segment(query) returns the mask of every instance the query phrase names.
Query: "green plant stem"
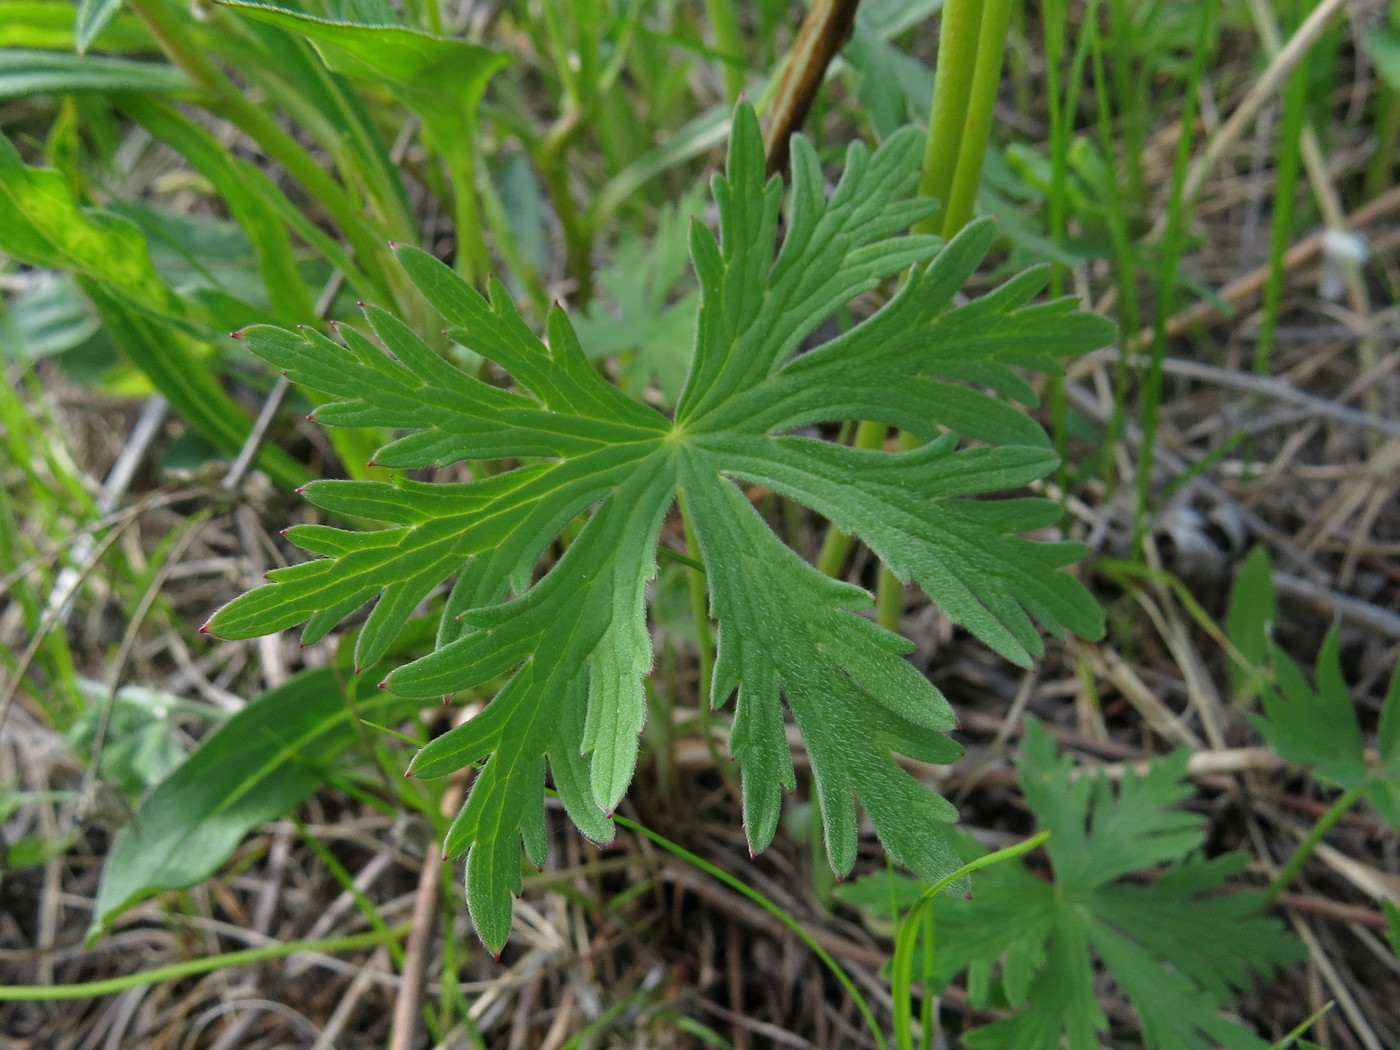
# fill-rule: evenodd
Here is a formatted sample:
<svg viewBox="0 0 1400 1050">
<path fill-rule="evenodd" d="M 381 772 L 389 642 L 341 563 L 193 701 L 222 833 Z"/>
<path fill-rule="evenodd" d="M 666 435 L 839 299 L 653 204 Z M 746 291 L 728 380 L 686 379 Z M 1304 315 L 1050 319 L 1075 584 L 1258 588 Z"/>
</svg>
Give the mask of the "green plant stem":
<svg viewBox="0 0 1400 1050">
<path fill-rule="evenodd" d="M 840 571 L 850 547 L 851 538 L 833 526 L 828 528 L 817 562 L 817 568 L 828 576 L 836 576 Z M 854 448 L 870 450 L 881 448 L 888 433 L 888 428 L 885 424 L 869 421 L 862 421 L 857 428 L 853 444 Z"/>
<path fill-rule="evenodd" d="M 1285 92 L 1284 114 L 1278 141 L 1274 201 L 1269 252 L 1269 270 L 1263 298 L 1260 327 L 1256 340 L 1253 368 L 1256 375 L 1269 375 L 1271 351 L 1282 303 L 1285 275 L 1284 257 L 1291 239 L 1295 206 L 1295 192 L 1301 164 L 1302 142 L 1308 103 L 1309 65 L 1301 61 L 1289 75 Z M 1295 2 L 1292 22 L 1300 21 L 1302 13 Z"/>
<path fill-rule="evenodd" d="M 1138 6 L 1129 0 L 1109 0 L 1107 5 L 1109 44 L 1109 53 L 1118 56 L 1111 64 L 1112 88 L 1109 97 L 1117 103 L 1125 176 L 1124 195 L 1130 207 L 1141 207 L 1145 199 L 1143 158 L 1146 133 L 1155 109 L 1145 89 L 1145 83 L 1150 73 L 1141 62 L 1134 64 L 1133 57 L 1136 52 L 1132 10 Z"/>
<path fill-rule="evenodd" d="M 0 986 L 0 1001 L 52 1001 L 82 999 L 110 995 L 136 987 L 189 977 L 217 970 L 256 963 L 304 952 L 328 953 L 350 951 L 375 946 L 403 938 L 409 931 L 411 925 L 404 923 L 385 930 L 313 941 L 280 943 L 187 961 L 106 980 L 59 986 Z"/>
<path fill-rule="evenodd" d="M 1265 895 L 1265 905 L 1272 905 L 1294 880 L 1303 866 L 1335 824 L 1361 797 L 1366 786 L 1364 782 L 1346 790 L 1318 820 L 1297 847 L 1268 886 Z"/>
<path fill-rule="evenodd" d="M 706 0 L 706 13 L 714 36 L 716 49 L 724 56 L 723 72 L 726 89 L 726 108 L 732 110 L 743 92 L 745 80 L 742 62 L 744 51 L 742 34 L 740 30 L 737 12 L 733 0 Z"/>
<path fill-rule="evenodd" d="M 903 582 L 887 567 L 882 566 L 877 580 L 876 601 L 876 618 L 879 625 L 891 631 L 898 631 L 903 612 L 905 589 Z"/>
<path fill-rule="evenodd" d="M 895 1040 L 897 1050 L 912 1050 L 912 961 L 920 921 L 936 897 L 950 886 L 977 871 L 1024 854 L 1038 847 L 1050 838 L 1052 831 L 1044 830 L 1021 842 L 976 859 L 925 889 L 897 928 L 895 952 L 890 966 L 891 974 Z M 932 912 L 927 937 L 932 940 Z M 926 970 L 925 981 L 931 976 Z"/>
<path fill-rule="evenodd" d="M 967 114 L 967 104 L 977 56 L 977 45 L 983 10 L 982 0 L 947 0 L 943 10 L 929 128 L 919 188 L 920 195 L 932 198 L 939 203 L 942 210 L 931 215 L 915 227 L 918 233 L 936 233 L 940 231 L 957 169 Z"/>
<path fill-rule="evenodd" d="M 1365 180 L 1365 195 L 1368 199 L 1379 195 L 1389 185 L 1393 163 L 1392 159 L 1400 142 L 1400 92 L 1382 80 L 1377 87 L 1375 132 L 1376 148 L 1368 164 Z"/>
<path fill-rule="evenodd" d="M 617 813 L 613 818 L 618 824 L 643 836 L 670 853 L 728 886 L 762 908 L 795 934 L 828 969 L 851 998 L 880 1050 L 888 1050 L 888 1043 L 867 1001 L 846 972 L 827 950 L 820 945 L 803 926 L 772 901 L 737 878 L 656 832 Z"/>
<path fill-rule="evenodd" d="M 381 244 L 365 224 L 357 204 L 268 112 L 251 102 L 205 54 L 158 0 L 130 0 L 128 6 L 146 25 L 173 63 L 210 97 L 204 102 L 207 109 L 237 126 L 303 185 L 310 196 L 328 210 L 352 245 L 362 267 L 388 301 L 394 301 L 381 258 Z"/>
<path fill-rule="evenodd" d="M 580 309 L 586 308 L 593 296 L 593 275 L 591 262 L 592 224 L 588 216 L 580 214 L 575 204 L 570 186 L 565 156 L 568 145 L 581 127 L 577 112 L 567 113 L 556 121 L 541 143 L 535 157 L 538 169 L 549 193 L 564 232 L 566 257 L 569 273 L 574 277 L 576 285 L 575 306 Z"/>
<path fill-rule="evenodd" d="M 1051 158 L 1051 181 L 1049 193 L 1049 233 L 1056 246 L 1063 250 L 1067 239 L 1069 155 L 1075 115 L 1078 108 L 1079 90 L 1089 52 L 1090 38 L 1097 16 L 1098 0 L 1090 0 L 1083 15 L 1086 29 L 1078 38 L 1063 92 L 1060 75 L 1065 51 L 1067 14 L 1065 0 L 1046 0 L 1044 7 L 1044 47 L 1046 58 L 1046 98 L 1050 124 Z M 1070 485 L 1067 409 L 1063 377 L 1050 376 L 1049 398 L 1054 449 L 1060 460 L 1055 476 L 1064 500 L 1068 500 Z M 1065 264 L 1057 258 L 1051 265 L 1050 298 L 1057 298 L 1063 295 Z"/>
<path fill-rule="evenodd" d="M 991 130 L 1013 0 L 947 0 L 944 10 L 935 83 L 920 191 L 938 201 L 942 208 L 914 228 L 919 232 L 940 232 L 945 239 L 951 238 L 971 219 Z M 897 630 L 902 612 L 904 585 L 887 567 L 881 567 L 877 583 L 877 622 L 888 630 Z M 847 549 L 828 534 L 833 549 L 829 551 L 825 542 L 822 554 L 840 563 Z M 857 436 L 857 447 L 879 447 L 860 445 L 861 436 L 870 437 L 869 427 L 881 425 L 863 422 Z M 914 447 L 907 435 L 900 434 L 900 448 Z"/>
<path fill-rule="evenodd" d="M 1146 374 L 1141 383 L 1141 421 L 1142 437 L 1133 525 L 1133 551 L 1139 555 L 1147 532 L 1152 496 L 1152 475 L 1167 338 L 1166 326 L 1173 309 L 1189 203 L 1186 192 L 1189 164 L 1193 148 L 1197 98 L 1211 44 L 1214 23 L 1214 0 L 1207 0 L 1200 18 L 1187 82 L 1164 231 L 1161 242 L 1157 275 L 1157 300 L 1153 340 Z"/>
<path fill-rule="evenodd" d="M 1140 327 L 1141 311 L 1137 295 L 1136 277 L 1137 269 L 1128 230 L 1127 208 L 1115 177 L 1104 179 L 1106 198 L 1106 217 L 1113 257 L 1113 271 L 1119 306 L 1119 346 L 1130 346 Z M 1085 29 L 1092 62 L 1097 128 L 1101 153 L 1111 175 L 1116 168 L 1116 152 L 1114 146 L 1114 123 L 1110 105 L 1111 93 L 1103 59 L 1103 40 L 1096 26 L 1091 23 Z M 1125 429 L 1130 366 L 1128 354 L 1119 354 L 1113 382 L 1113 412 L 1105 431 L 1102 448 L 1102 479 L 1106 484 L 1112 482 L 1116 448 Z"/>
<path fill-rule="evenodd" d="M 480 211 L 477 202 L 477 182 L 475 121 L 471 120 L 472 131 L 466 138 L 465 148 L 454 148 L 446 158 L 453 191 L 454 223 L 456 246 L 455 269 L 469 283 L 476 284 L 480 278 L 490 270 L 490 258 L 483 232 Z"/>
<path fill-rule="evenodd" d="M 550 302 L 547 291 L 536 269 L 523 255 L 509 221 L 505 206 L 490 177 L 485 177 L 477 184 L 481 199 L 482 211 L 486 224 L 492 235 L 500 257 L 519 281 L 522 288 L 541 317 L 548 313 Z"/>
<path fill-rule="evenodd" d="M 943 212 L 942 234 L 946 240 L 956 234 L 972 217 L 986 150 L 989 143 L 1013 0 L 985 0 L 980 21 L 975 64 L 969 88 L 963 135 L 958 148 L 956 169 Z"/>
</svg>

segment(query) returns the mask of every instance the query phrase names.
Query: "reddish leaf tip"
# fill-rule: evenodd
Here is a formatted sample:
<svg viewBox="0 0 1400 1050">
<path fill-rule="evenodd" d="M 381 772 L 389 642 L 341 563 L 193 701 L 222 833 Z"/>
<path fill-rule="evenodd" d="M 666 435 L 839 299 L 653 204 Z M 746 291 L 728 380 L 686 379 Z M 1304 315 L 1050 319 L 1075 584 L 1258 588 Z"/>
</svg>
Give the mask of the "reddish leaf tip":
<svg viewBox="0 0 1400 1050">
<path fill-rule="evenodd" d="M 444 695 L 442 698 L 442 703 L 445 707 L 450 704 L 450 696 Z"/>
<path fill-rule="evenodd" d="M 373 467 L 377 466 L 376 458 L 372 458 L 367 461 L 366 466 L 369 467 Z"/>
<path fill-rule="evenodd" d="M 387 678 L 382 680 L 378 683 L 377 687 L 382 689 L 387 688 Z"/>
<path fill-rule="evenodd" d="M 299 495 L 304 495 L 307 487 L 304 483 L 304 485 L 298 487 L 293 491 Z"/>
<path fill-rule="evenodd" d="M 207 635 L 209 632 L 209 624 L 207 623 L 198 628 L 198 632 L 202 635 Z"/>
<path fill-rule="evenodd" d="M 356 302 L 357 307 L 362 308 L 362 309 L 367 307 L 367 302 L 360 300 Z"/>
<path fill-rule="evenodd" d="M 491 951 L 490 953 L 492 958 L 494 962 L 499 963 L 501 959 L 501 952 L 497 951 Z"/>
<path fill-rule="evenodd" d="M 360 675 L 363 671 L 365 668 L 357 664 L 354 668 L 354 675 Z"/>
<path fill-rule="evenodd" d="M 392 250 L 397 250 L 399 246 L 397 242 L 393 240 L 387 241 L 388 247 Z"/>
<path fill-rule="evenodd" d="M 315 422 L 315 416 L 314 412 L 313 412 L 306 415 L 305 419 L 309 422 Z"/>
<path fill-rule="evenodd" d="M 230 337 L 234 339 L 242 339 L 246 330 L 237 330 L 229 333 Z"/>
</svg>

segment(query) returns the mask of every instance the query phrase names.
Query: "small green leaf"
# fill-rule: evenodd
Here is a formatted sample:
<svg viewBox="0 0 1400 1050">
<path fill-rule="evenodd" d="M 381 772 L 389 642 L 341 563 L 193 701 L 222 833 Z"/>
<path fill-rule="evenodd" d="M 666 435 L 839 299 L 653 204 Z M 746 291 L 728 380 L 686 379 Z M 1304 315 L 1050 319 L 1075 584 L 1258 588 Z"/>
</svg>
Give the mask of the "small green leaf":
<svg viewBox="0 0 1400 1050">
<path fill-rule="evenodd" d="M 694 345 L 697 296 L 693 291 L 677 297 L 674 291 L 686 268 L 688 219 L 701 211 L 702 200 L 692 192 L 676 206 L 665 208 L 658 220 L 654 237 L 649 247 L 636 234 L 625 234 L 611 265 L 598 276 L 598 283 L 612 303 L 595 305 L 587 316 L 573 319 L 580 341 L 590 357 L 621 356 L 623 367 L 620 384 L 629 394 L 641 399 L 653 385 L 659 388 L 668 407 L 677 401 Z"/>
<path fill-rule="evenodd" d="M 971 900 L 940 896 L 933 901 L 937 924 L 936 979 L 941 987 L 966 970 L 969 1000 L 977 1007 L 1013 1005 L 1016 1015 L 967 1032 L 966 1046 L 1026 1050 L 1088 1050 L 1100 1046 L 1109 1022 L 1096 1003 L 1096 958 L 1140 1017 L 1143 1044 L 1156 1050 L 1192 1050 L 1211 1045 L 1263 1049 L 1267 1044 L 1223 1012 L 1254 978 L 1303 955 L 1302 945 L 1269 919 L 1259 917 L 1262 894 L 1221 891 L 1248 861 L 1241 853 L 1203 861 L 1204 820 L 1174 808 L 1192 793 L 1185 776 L 1185 752 L 1154 763 L 1141 777 L 1129 771 L 1116 791 L 1104 777 L 1075 776 L 1071 759 L 1055 757 L 1054 741 L 1035 719 L 1028 719 L 1019 771 L 1022 790 L 1042 829 L 1053 832 L 1046 846 L 1053 866 L 1054 883 L 1040 880 L 1021 864 L 1002 863 L 977 876 Z M 1126 881 L 1125 874 L 1163 865 L 1154 879 Z M 879 895 L 866 894 L 867 907 L 880 910 Z"/>
<path fill-rule="evenodd" d="M 1371 772 L 1372 783 L 1367 790 L 1367 797 L 1393 829 L 1400 829 L 1400 663 L 1393 671 L 1383 704 L 1378 732 L 1379 763 Z"/>
<path fill-rule="evenodd" d="M 1375 29 L 1365 37 L 1365 48 L 1367 55 L 1377 72 L 1392 90 L 1400 91 L 1400 26 L 1392 24 Z"/>
<path fill-rule="evenodd" d="M 76 17 L 75 30 L 75 49 L 79 55 L 85 54 L 110 21 L 122 8 L 124 0 L 80 0 Z"/>
<path fill-rule="evenodd" d="M 181 71 L 170 65 L 121 59 L 25 49 L 0 49 L 0 98 L 16 98 L 72 92 L 114 92 L 121 91 L 171 93 L 188 90 L 193 86 Z"/>
<path fill-rule="evenodd" d="M 71 0 L 0 0 L 0 48 L 72 52 L 76 46 L 74 11 Z M 154 40 L 133 15 L 117 14 L 107 25 L 101 36 L 101 46 L 106 52 L 149 52 L 157 50 Z"/>
<path fill-rule="evenodd" d="M 331 21 L 276 7 L 233 0 L 219 0 L 223 6 L 310 40 L 330 69 L 359 81 L 383 85 L 393 89 L 398 98 L 423 119 L 425 132 L 438 150 L 453 153 L 462 148 L 475 148 L 472 139 L 461 140 L 461 135 L 470 130 L 472 116 L 490 77 L 509 62 L 506 54 L 456 38 L 432 35 L 413 29 L 389 25 L 367 25 L 344 21 Z"/>
<path fill-rule="evenodd" d="M 75 281 L 65 275 L 47 280 L 22 293 L 9 303 L 5 315 L 0 318 L 0 353 L 10 360 L 30 360 L 63 353 L 80 345 L 99 332 L 100 324 L 91 305 L 83 296 Z"/>
<path fill-rule="evenodd" d="M 225 722 L 140 804 L 132 825 L 118 833 L 103 870 L 89 940 L 97 938 L 125 909 L 162 890 L 188 887 L 214 873 L 251 829 L 298 806 L 325 778 L 327 766 L 363 739 L 355 721 L 392 722 L 415 710 L 418 705 L 374 688 L 374 682 L 361 678 L 347 684 L 333 669 L 324 668 L 301 673 L 283 686 L 267 692 Z"/>
<path fill-rule="evenodd" d="M 1374 805 L 1383 819 L 1393 827 L 1400 828 L 1400 664 L 1394 670 L 1383 702 L 1377 736 L 1379 760 L 1373 763 L 1367 754 L 1354 702 L 1342 674 L 1338 633 L 1335 629 L 1329 632 L 1317 657 L 1316 686 L 1311 688 L 1298 668 L 1277 646 L 1272 648 L 1272 662 L 1277 688 L 1265 688 L 1263 695 L 1264 714 L 1251 719 L 1272 747 L 1291 762 L 1312 767 L 1316 776 L 1343 788 L 1360 788 L 1362 796 Z"/>
<path fill-rule="evenodd" d="M 1352 698 L 1341 673 L 1338 635 L 1335 630 L 1328 632 L 1317 657 L 1317 690 L 1311 688 L 1296 665 L 1278 646 L 1271 646 L 1271 661 L 1278 687 L 1263 691 L 1264 714 L 1251 719 L 1274 749 L 1291 762 L 1314 767 L 1317 776 L 1348 789 L 1366 778 L 1367 769 L 1361 732 Z"/>
<path fill-rule="evenodd" d="M 1231 656 L 1229 668 L 1235 703 L 1245 704 L 1252 699 L 1262 683 L 1261 672 L 1267 662 L 1272 626 L 1277 614 L 1270 564 L 1267 549 L 1261 545 L 1254 548 L 1238 568 L 1231 594 L 1227 618 L 1227 636 L 1239 655 L 1239 660 Z"/>
<path fill-rule="evenodd" d="M 143 235 L 133 223 L 108 211 L 79 206 L 62 175 L 54 169 L 27 167 L 7 138 L 0 136 L 0 250 L 31 265 L 88 275 L 148 306 L 178 315 L 180 306 L 153 266 Z"/>
</svg>

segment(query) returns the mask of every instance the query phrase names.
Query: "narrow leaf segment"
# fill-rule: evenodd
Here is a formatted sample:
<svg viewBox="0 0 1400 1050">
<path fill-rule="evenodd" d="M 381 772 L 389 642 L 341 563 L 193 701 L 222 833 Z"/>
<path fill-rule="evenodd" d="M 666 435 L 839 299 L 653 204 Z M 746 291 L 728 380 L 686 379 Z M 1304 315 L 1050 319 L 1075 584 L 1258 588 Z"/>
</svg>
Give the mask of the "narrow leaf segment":
<svg viewBox="0 0 1400 1050">
<path fill-rule="evenodd" d="M 863 590 L 821 575 L 775 537 L 740 486 L 761 485 L 804 503 L 866 542 L 901 578 L 916 581 L 957 620 L 1007 658 L 1025 664 L 1042 650 L 1036 625 L 1094 637 L 1103 627 L 1094 600 L 1064 568 L 1082 553 L 1074 543 L 1036 543 L 1017 535 L 1055 522 L 1058 510 L 1044 499 L 977 500 L 1044 475 L 1056 463 L 1039 428 L 1004 398 L 1034 401 L 1016 366 L 1054 372 L 1061 357 L 1103 345 L 1112 329 L 1064 301 L 1030 305 L 1047 275 L 1033 271 L 964 306 L 950 302 L 991 244 L 991 223 L 975 223 L 951 243 L 904 233 L 929 207 L 911 198 L 922 143 L 916 130 L 897 133 L 874 152 L 853 144 L 840 182 L 828 200 L 815 150 L 795 139 L 785 238 L 777 252 L 781 183 L 764 177 L 761 137 L 751 109 L 737 110 L 727 172 L 713 181 L 721 232 L 693 224 L 691 250 L 701 286 L 695 356 L 673 420 L 622 393 L 589 363 L 564 312 L 555 309 L 541 341 L 494 282 L 485 298 L 423 251 L 399 249 L 406 274 L 448 323 L 450 336 L 510 373 L 516 387 L 504 390 L 454 369 L 388 312 L 366 307 L 370 335 L 342 325 L 343 346 L 310 329 L 248 328 L 244 343 L 298 382 L 335 398 L 315 413 L 327 425 L 394 427 L 405 433 L 377 454 L 378 464 L 402 469 L 489 459 L 499 467 L 463 484 L 314 481 L 304 494 L 328 513 L 385 522 L 376 532 L 303 524 L 286 535 L 319 559 L 270 573 L 270 582 L 220 609 L 207 626 L 220 637 L 247 638 L 305 622 L 304 640 L 317 640 L 364 603 L 376 603 L 356 642 L 360 666 L 388 655 L 416 606 L 449 580 L 436 650 L 390 674 L 387 688 L 423 699 L 505 683 L 481 714 L 422 749 L 411 772 L 432 777 L 484 762 L 446 842 L 449 854 L 467 853 L 468 903 L 485 944 L 498 950 L 509 933 L 512 893 L 520 888 L 520 846 L 537 866 L 545 861 L 543 786 L 547 768 L 574 822 L 602 842 L 635 767 L 651 653 L 645 601 L 662 521 L 682 494 L 702 550 L 719 641 L 712 705 L 737 697 L 730 748 L 742 764 L 746 829 L 754 851 L 774 836 L 783 790 L 796 786 L 781 707 L 786 700 L 805 739 L 834 869 L 845 874 L 855 862 L 857 805 L 865 807 L 892 856 L 929 880 L 958 866 L 946 835 L 953 808 L 900 769 L 894 755 L 944 763 L 956 755 L 949 704 L 903 657 L 912 646 L 859 614 L 872 603 Z M 791 434 L 793 428 L 856 417 L 902 426 L 928 443 L 910 452 L 858 451 Z M 911 276 L 884 309 L 818 349 L 796 353 L 816 328 L 847 302 L 904 270 Z M 536 566 L 564 532 L 574 538 L 538 580 Z"/>
</svg>

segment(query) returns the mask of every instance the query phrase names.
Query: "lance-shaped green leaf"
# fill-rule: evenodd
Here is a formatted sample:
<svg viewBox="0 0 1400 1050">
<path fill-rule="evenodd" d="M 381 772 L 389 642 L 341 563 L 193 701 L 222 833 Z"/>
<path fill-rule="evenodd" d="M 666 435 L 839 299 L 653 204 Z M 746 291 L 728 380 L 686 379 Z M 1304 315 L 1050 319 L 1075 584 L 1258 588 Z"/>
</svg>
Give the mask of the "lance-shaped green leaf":
<svg viewBox="0 0 1400 1050">
<path fill-rule="evenodd" d="M 384 85 L 423 119 L 425 129 L 438 149 L 471 148 L 471 139 L 463 143 L 457 136 L 470 128 L 471 117 L 491 76 L 509 62 L 506 54 L 459 39 L 435 35 L 397 25 L 372 25 L 328 20 L 273 6 L 220 0 L 227 8 L 309 39 L 329 68 L 354 80 Z"/>
<path fill-rule="evenodd" d="M 0 135 L 0 250 L 31 265 L 63 270 L 89 276 L 147 306 L 175 315 L 181 311 L 175 295 L 156 272 L 143 235 L 134 223 L 107 210 L 83 207 L 75 200 L 62 174 L 55 169 L 26 166 L 8 139 Z"/>
<path fill-rule="evenodd" d="M 446 840 L 449 854 L 466 852 L 469 908 L 487 945 L 497 951 L 509 934 L 511 893 L 520 886 L 519 851 L 544 862 L 543 781 L 548 770 L 576 824 L 599 840 L 634 771 L 651 651 L 645 604 L 661 522 L 679 494 L 697 534 L 720 639 L 712 702 L 737 698 L 730 748 L 741 762 L 748 841 L 757 850 L 771 839 L 794 772 L 783 721 L 786 702 L 805 741 L 834 867 L 849 870 L 856 854 L 857 808 L 863 806 L 893 857 L 931 879 L 959 866 L 946 838 L 953 808 L 900 768 L 897 756 L 944 763 L 958 752 L 945 735 L 954 718 L 939 693 L 904 658 L 910 644 L 862 616 L 869 594 L 818 573 L 775 537 L 735 483 L 759 483 L 804 503 L 862 539 L 902 577 L 915 579 L 956 619 L 1018 663 L 1041 650 L 1034 620 L 1057 632 L 1099 633 L 1098 607 L 1064 567 L 1081 552 L 1074 544 L 1034 543 L 1017 535 L 1053 524 L 1058 511 L 1047 500 L 979 498 L 1041 478 L 1056 462 L 1040 429 L 1003 399 L 1034 400 L 1012 365 L 1053 371 L 1062 355 L 1099 346 L 1110 333 L 1063 302 L 1030 304 L 1044 278 L 1034 273 L 955 309 L 948 302 L 988 249 L 989 227 L 979 224 L 950 244 L 902 233 L 929 205 L 908 199 L 922 149 L 916 132 L 899 133 L 874 153 L 857 144 L 829 201 L 814 150 L 797 141 L 785 239 L 776 251 L 781 182 L 764 179 L 761 136 L 751 109 L 737 111 L 727 173 L 714 181 L 721 236 L 693 226 L 691 244 L 701 290 L 694 360 L 673 421 L 617 390 L 589 363 L 564 312 L 553 310 L 541 341 L 494 282 L 485 298 L 427 253 L 403 248 L 398 259 L 455 339 L 511 374 L 510 390 L 459 373 L 387 312 L 366 308 L 371 335 L 343 327 L 343 346 L 311 330 L 247 329 L 245 344 L 296 379 L 333 397 L 314 416 L 336 426 L 391 426 L 404 430 L 376 459 L 398 467 L 495 460 L 473 480 L 458 484 L 314 482 L 305 495 L 323 509 L 386 523 L 378 532 L 300 525 L 286 535 L 320 559 L 270 573 L 270 582 L 218 611 L 208 629 L 242 638 L 306 621 L 306 637 L 318 638 L 363 602 L 376 601 L 356 646 L 361 663 L 386 655 L 415 605 L 450 580 L 434 651 L 389 675 L 386 686 L 414 697 L 497 688 L 483 712 L 422 749 L 411 770 L 426 777 L 478 765 L 475 783 Z M 857 451 L 784 433 L 800 424 L 856 416 L 902 425 L 932 442 L 912 452 Z M 913 266 L 907 289 L 845 336 L 795 358 L 799 345 L 844 303 Z M 539 571 L 540 558 L 567 532 L 567 550 Z M 960 448 L 952 429 L 1002 447 Z"/>
<path fill-rule="evenodd" d="M 80 56 L 85 53 L 122 7 L 123 0 L 79 0 L 74 29 L 75 39 L 75 50 Z"/>
<path fill-rule="evenodd" d="M 356 719 L 379 723 L 400 719 L 415 710 L 415 703 L 373 689 L 372 683 L 346 681 L 332 668 L 323 668 L 300 673 L 282 686 L 263 694 L 217 729 L 138 806 L 132 825 L 118 833 L 104 867 L 89 938 L 99 935 L 125 909 L 161 890 L 189 887 L 214 873 L 252 828 L 292 810 L 324 781 L 328 765 L 363 739 Z"/>
<path fill-rule="evenodd" d="M 167 93 L 189 90 L 192 86 L 185 74 L 171 65 L 109 57 L 81 56 L 69 53 L 22 49 L 0 48 L 0 98 L 20 98 L 46 94 L 131 91 Z"/>
<path fill-rule="evenodd" d="M 72 52 L 78 44 L 78 29 L 71 0 L 0 0 L 0 47 Z M 115 13 L 102 29 L 98 42 L 105 52 L 151 52 L 158 49 L 154 39 L 136 17 L 129 14 Z"/>
</svg>

